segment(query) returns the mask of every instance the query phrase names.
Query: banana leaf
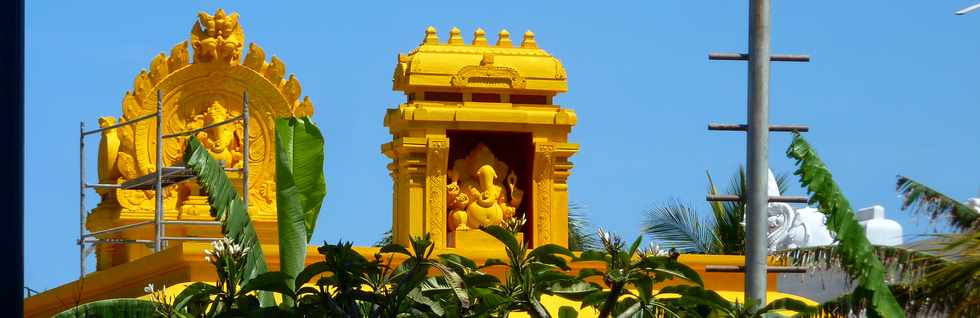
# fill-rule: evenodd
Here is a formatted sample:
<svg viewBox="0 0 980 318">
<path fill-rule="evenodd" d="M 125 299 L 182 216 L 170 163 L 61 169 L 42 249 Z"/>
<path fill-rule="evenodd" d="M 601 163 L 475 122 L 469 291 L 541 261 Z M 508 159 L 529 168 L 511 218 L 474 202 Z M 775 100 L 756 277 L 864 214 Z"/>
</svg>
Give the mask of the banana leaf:
<svg viewBox="0 0 980 318">
<path fill-rule="evenodd" d="M 281 118 L 276 120 L 276 181 L 277 211 L 280 251 L 280 270 L 291 278 L 285 280 L 290 289 L 295 289 L 294 280 L 304 269 L 307 245 L 311 238 L 326 191 L 323 170 L 323 138 L 319 130 L 307 116 L 303 118 Z M 290 300 L 284 299 L 287 304 Z"/>
<path fill-rule="evenodd" d="M 867 313 L 868 317 L 906 317 L 905 313 L 884 280 L 886 271 L 882 263 L 875 255 L 874 248 L 866 237 L 864 228 L 859 224 L 849 203 L 838 186 L 834 181 L 829 170 L 806 140 L 800 134 L 795 134 L 793 141 L 786 153 L 788 157 L 796 160 L 797 169 L 794 174 L 800 177 L 801 184 L 811 195 L 810 201 L 819 204 L 820 211 L 828 216 L 826 223 L 828 229 L 836 233 L 841 264 L 851 279 L 859 282 L 854 293 L 865 298 L 870 305 Z"/>
<path fill-rule="evenodd" d="M 83 304 L 62 312 L 52 317 L 55 318 L 97 317 L 102 318 L 125 317 L 151 317 L 156 316 L 155 303 L 147 300 L 133 299 L 109 299 Z"/>
<path fill-rule="evenodd" d="M 184 156 L 184 161 L 187 167 L 194 171 L 198 178 L 198 182 L 203 190 L 207 193 L 212 215 L 216 220 L 222 222 L 222 233 L 234 242 L 250 248 L 247 256 L 242 283 L 243 286 L 259 274 L 267 272 L 267 266 L 261 246 L 259 242 L 256 230 L 245 208 L 241 197 L 235 189 L 223 168 L 209 153 L 196 137 L 192 136 L 188 141 Z M 266 292 L 260 292 L 260 300 L 263 306 L 270 306 L 275 304 L 273 296 Z"/>
</svg>

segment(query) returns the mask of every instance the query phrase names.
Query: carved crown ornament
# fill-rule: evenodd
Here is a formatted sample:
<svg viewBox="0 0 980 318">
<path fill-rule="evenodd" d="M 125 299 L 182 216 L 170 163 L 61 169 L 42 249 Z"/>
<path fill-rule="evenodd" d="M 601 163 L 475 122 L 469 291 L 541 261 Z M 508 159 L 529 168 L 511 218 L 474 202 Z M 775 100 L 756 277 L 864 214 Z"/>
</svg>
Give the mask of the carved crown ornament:
<svg viewBox="0 0 980 318">
<path fill-rule="evenodd" d="M 242 58 L 245 36 L 237 13 L 227 13 L 220 8 L 213 14 L 200 12 L 190 31 L 190 41 L 184 41 L 171 48 L 169 56 L 161 53 L 154 57 L 147 70 L 141 70 L 134 80 L 133 89 L 123 96 L 121 117 L 103 117 L 99 120 L 102 127 L 129 120 L 156 112 L 158 90 L 162 93 L 164 134 L 199 128 L 241 115 L 244 92 L 248 91 L 250 110 L 250 135 L 245 137 L 242 123 L 219 126 L 201 132 L 196 135 L 213 155 L 231 168 L 249 164 L 251 171 L 249 190 L 257 200 L 250 201 L 250 212 L 259 211 L 275 219 L 274 136 L 274 121 L 276 117 L 311 116 L 314 109 L 309 97 L 302 97 L 302 88 L 296 76 L 291 74 L 287 78 L 285 64 L 274 55 L 268 60 L 262 48 L 254 43 L 249 44 L 247 54 Z M 99 172 L 101 182 L 116 183 L 148 174 L 155 170 L 156 120 L 147 120 L 102 133 Z M 104 211 L 106 218 L 127 217 L 140 217 L 153 211 L 154 201 L 152 191 L 118 189 L 103 192 L 102 202 L 95 212 Z M 197 191 L 180 186 L 165 191 L 165 211 L 184 211 L 183 205 L 190 204 Z M 164 140 L 164 165 L 170 165 L 181 162 L 187 137 Z M 246 137 L 250 144 L 250 154 L 241 153 Z M 106 221 L 96 217 L 89 220 L 96 223 Z"/>
</svg>

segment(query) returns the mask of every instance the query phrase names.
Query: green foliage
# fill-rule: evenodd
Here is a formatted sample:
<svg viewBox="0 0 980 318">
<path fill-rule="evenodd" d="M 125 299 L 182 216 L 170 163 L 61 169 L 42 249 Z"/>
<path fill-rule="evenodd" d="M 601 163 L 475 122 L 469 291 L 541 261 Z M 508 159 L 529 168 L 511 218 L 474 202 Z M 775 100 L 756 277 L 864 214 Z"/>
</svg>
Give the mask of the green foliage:
<svg viewBox="0 0 980 318">
<path fill-rule="evenodd" d="M 566 298 L 581 301 L 581 307 L 593 307 L 599 310 L 599 318 L 605 318 L 614 315 L 618 317 L 654 317 L 677 316 L 668 303 L 656 298 L 662 292 L 654 292 L 654 285 L 672 279 L 678 279 L 703 287 L 703 283 L 696 271 L 678 262 L 672 257 L 659 255 L 659 251 L 651 250 L 640 250 L 642 236 L 637 238 L 628 248 L 618 236 L 608 234 L 600 230 L 599 235 L 604 250 L 583 252 L 575 261 L 602 261 L 605 265 L 604 269 L 587 268 L 580 271 L 578 278 L 584 279 L 595 276 L 601 277 L 604 287 L 594 283 L 588 283 L 592 288 L 575 295 L 561 295 Z"/>
<path fill-rule="evenodd" d="M 306 256 L 306 248 L 312 235 L 326 191 L 323 170 L 323 138 L 319 130 L 309 118 L 281 118 L 276 120 L 276 177 L 277 217 L 280 251 L 280 270 L 290 277 L 296 277 L 303 269 Z M 290 290 L 295 288 L 292 278 L 284 281 Z M 288 304 L 292 303 L 290 299 L 283 299 Z"/>
<path fill-rule="evenodd" d="M 569 204 L 568 218 L 569 222 L 568 229 L 568 248 L 573 251 L 577 251 L 594 250 L 600 248 L 599 240 L 593 234 L 592 226 L 585 212 L 585 207 L 580 204 L 574 203 Z"/>
<path fill-rule="evenodd" d="M 244 265 L 241 284 L 245 284 L 251 279 L 268 270 L 255 228 L 243 204 L 242 198 L 234 188 L 223 167 L 209 154 L 207 150 L 193 135 L 187 142 L 187 147 L 184 153 L 184 162 L 197 176 L 202 189 L 207 193 L 212 215 L 215 219 L 222 222 L 222 233 L 235 243 L 249 249 Z M 264 305 L 274 305 L 274 299 L 269 294 L 263 294 L 260 298 Z"/>
<path fill-rule="evenodd" d="M 92 318 L 135 317 L 152 317 L 156 315 L 155 302 L 136 299 L 109 299 L 83 304 L 55 315 L 54 318 L 77 318 L 88 317 Z"/>
<path fill-rule="evenodd" d="M 672 200 L 647 212 L 643 232 L 666 248 L 675 248 L 681 252 L 735 255 L 743 255 L 745 251 L 745 229 L 741 223 L 744 219 L 745 205 L 738 202 L 710 202 L 711 213 L 710 218 L 702 215 L 691 205 L 687 205 L 678 200 Z M 730 178 L 726 194 L 741 196 L 747 190 L 745 169 L 740 166 L 738 172 Z M 781 194 L 787 190 L 787 175 L 778 175 L 776 179 Z M 708 183 L 708 193 L 712 195 L 720 194 L 710 174 L 706 172 Z"/>
<path fill-rule="evenodd" d="M 809 144 L 797 133 L 786 155 L 795 160 L 798 168 L 795 174 L 800 177 L 801 184 L 811 195 L 811 202 L 818 203 L 821 212 L 827 214 L 827 228 L 835 233 L 839 244 L 834 247 L 841 258 L 842 268 L 849 274 L 850 278 L 858 282 L 855 292 L 858 296 L 868 299 L 870 304 L 868 313 L 869 317 L 905 317 L 905 313 L 892 294 L 885 282 L 885 268 L 875 255 L 871 244 L 865 235 L 864 229 L 858 222 L 849 203 L 833 179 L 829 170 Z"/>
<path fill-rule="evenodd" d="M 950 224 L 960 230 L 966 230 L 970 229 L 975 230 L 980 226 L 980 213 L 968 206 L 910 178 L 903 176 L 898 176 L 897 186 L 897 190 L 902 196 L 902 209 L 907 209 L 911 207 L 914 212 L 921 213 L 927 213 L 933 219 L 944 218 L 948 218 Z"/>
</svg>

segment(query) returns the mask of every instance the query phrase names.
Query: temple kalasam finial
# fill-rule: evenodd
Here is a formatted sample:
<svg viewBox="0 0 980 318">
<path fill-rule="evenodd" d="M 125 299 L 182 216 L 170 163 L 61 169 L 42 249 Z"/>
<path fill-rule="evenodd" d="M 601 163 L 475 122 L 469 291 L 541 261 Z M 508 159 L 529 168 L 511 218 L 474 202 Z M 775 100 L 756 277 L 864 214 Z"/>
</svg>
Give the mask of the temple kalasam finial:
<svg viewBox="0 0 980 318">
<path fill-rule="evenodd" d="M 463 39 L 461 35 L 461 31 L 458 27 L 453 27 L 450 32 L 450 36 L 448 42 L 449 45 L 463 45 L 465 44 Z"/>
<path fill-rule="evenodd" d="M 498 34 L 498 39 L 496 45 L 498 47 L 513 47 L 512 42 L 510 38 L 510 33 L 506 29 L 502 29 Z"/>
<path fill-rule="evenodd" d="M 436 28 L 432 26 L 428 26 L 426 29 L 423 44 L 437 44 L 439 43 L 439 39 L 438 37 Z"/>
<path fill-rule="evenodd" d="M 524 37 L 522 42 L 521 45 L 522 48 L 537 48 L 535 37 L 534 33 L 530 30 L 529 30 L 524 33 Z"/>
<path fill-rule="evenodd" d="M 488 46 L 488 42 L 485 36 L 486 32 L 481 28 L 477 28 L 474 33 L 474 37 L 472 43 L 470 43 L 474 46 Z"/>
</svg>

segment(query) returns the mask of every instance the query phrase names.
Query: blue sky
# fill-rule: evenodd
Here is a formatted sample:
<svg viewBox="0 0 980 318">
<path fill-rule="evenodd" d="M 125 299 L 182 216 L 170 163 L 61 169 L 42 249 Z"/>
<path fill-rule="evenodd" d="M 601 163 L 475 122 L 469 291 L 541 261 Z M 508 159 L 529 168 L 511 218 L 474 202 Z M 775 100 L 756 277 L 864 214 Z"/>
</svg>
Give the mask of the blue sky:
<svg viewBox="0 0 980 318">
<path fill-rule="evenodd" d="M 99 116 L 120 116 L 122 97 L 141 68 L 147 68 L 153 56 L 188 38 L 198 11 L 239 11 L 247 41 L 259 43 L 267 54 L 276 54 L 298 78 L 317 108 L 314 118 L 325 134 L 327 193 L 313 242 L 345 240 L 364 246 L 375 242 L 391 225 L 390 181 L 379 146 L 391 139 L 382 122 L 385 109 L 397 106 L 404 96 L 391 90 L 391 78 L 398 53 L 406 53 L 421 42 L 426 25 L 434 25 L 444 41 L 451 26 L 460 27 L 467 41 L 478 26 L 493 34 L 505 27 L 514 35 L 532 29 L 539 45 L 563 61 L 569 77 L 569 92 L 558 97 L 560 105 L 577 110 L 579 121 L 570 139 L 581 145 L 569 183 L 571 201 L 582 204 L 593 223 L 628 237 L 638 236 L 645 211 L 675 197 L 705 211 L 706 169 L 718 180 L 726 180 L 745 159 L 744 134 L 706 131 L 707 122 L 741 123 L 745 120 L 746 68 L 744 62 L 708 62 L 707 53 L 747 50 L 747 1 L 672 1 L 579 3 L 549 1 L 350 3 L 313 2 L 259 3 L 171 1 L 167 2 L 28 1 L 26 17 L 26 131 L 25 212 L 26 286 L 43 291 L 77 279 L 78 191 L 78 121 L 94 127 Z M 777 1 L 773 8 L 773 49 L 775 53 L 811 54 L 813 63 L 779 63 L 772 67 L 771 123 L 808 124 L 813 130 L 807 135 L 856 209 L 881 204 L 889 217 L 903 224 L 908 242 L 939 227 L 901 210 L 894 186 L 897 174 L 908 175 L 961 200 L 980 194 L 980 88 L 979 14 L 955 17 L 952 13 L 974 1 L 875 1 Z M 794 164 L 783 155 L 791 137 L 775 133 L 770 140 L 770 164 L 776 172 L 791 172 Z M 95 176 L 97 138 L 89 138 L 89 175 Z M 95 207 L 97 197 L 90 191 L 87 206 Z M 790 194 L 803 194 L 795 185 Z"/>
</svg>

